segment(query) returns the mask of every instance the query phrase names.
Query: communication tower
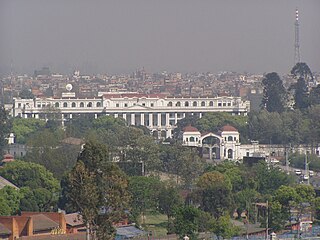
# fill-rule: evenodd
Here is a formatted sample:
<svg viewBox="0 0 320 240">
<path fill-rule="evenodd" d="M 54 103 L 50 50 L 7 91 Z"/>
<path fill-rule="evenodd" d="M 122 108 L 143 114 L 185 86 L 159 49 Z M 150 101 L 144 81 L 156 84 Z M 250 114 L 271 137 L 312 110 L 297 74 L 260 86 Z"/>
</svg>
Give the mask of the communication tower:
<svg viewBox="0 0 320 240">
<path fill-rule="evenodd" d="M 295 25 L 295 45 L 294 43 L 295 53 L 294 58 L 295 64 L 300 62 L 300 49 L 299 32 L 299 19 L 298 8 L 296 8 L 296 12 Z"/>
</svg>

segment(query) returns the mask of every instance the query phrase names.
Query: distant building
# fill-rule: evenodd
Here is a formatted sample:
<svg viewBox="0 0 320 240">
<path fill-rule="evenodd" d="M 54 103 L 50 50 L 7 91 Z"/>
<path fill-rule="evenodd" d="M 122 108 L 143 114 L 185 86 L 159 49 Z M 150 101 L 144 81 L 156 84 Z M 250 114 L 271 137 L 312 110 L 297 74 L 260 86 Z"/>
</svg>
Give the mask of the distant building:
<svg viewBox="0 0 320 240">
<path fill-rule="evenodd" d="M 242 100 L 240 97 L 231 97 L 227 96 L 219 97 L 170 97 L 165 95 L 159 94 L 121 93 L 107 93 L 100 97 L 87 99 L 88 98 L 77 98 L 73 95 L 68 94 L 61 98 L 44 98 L 28 99 L 14 98 L 11 115 L 15 117 L 47 119 L 48 109 L 57 109 L 63 122 L 70 120 L 78 115 L 91 115 L 95 118 L 106 115 L 111 115 L 117 118 L 118 117 L 125 119 L 128 125 L 140 125 L 148 127 L 152 132 L 156 131 L 159 137 L 167 138 L 172 136 L 172 131 L 175 127 L 177 121 L 182 119 L 189 115 L 195 115 L 201 118 L 204 114 L 212 112 L 227 112 L 233 115 L 247 115 L 250 108 L 250 102 Z"/>
</svg>

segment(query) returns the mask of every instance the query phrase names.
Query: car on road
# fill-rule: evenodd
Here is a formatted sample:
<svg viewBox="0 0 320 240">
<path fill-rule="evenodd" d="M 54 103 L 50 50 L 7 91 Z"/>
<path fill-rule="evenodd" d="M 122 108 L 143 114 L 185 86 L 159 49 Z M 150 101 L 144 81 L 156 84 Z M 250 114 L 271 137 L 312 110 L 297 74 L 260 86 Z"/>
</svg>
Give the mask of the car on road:
<svg viewBox="0 0 320 240">
<path fill-rule="evenodd" d="M 295 169 L 294 171 L 296 175 L 301 175 L 302 173 L 303 172 L 299 169 Z"/>
<path fill-rule="evenodd" d="M 314 176 L 314 172 L 311 170 L 309 170 L 309 175 L 310 177 Z"/>
<path fill-rule="evenodd" d="M 309 176 L 307 175 L 303 175 L 303 180 L 308 180 L 309 178 Z"/>
</svg>

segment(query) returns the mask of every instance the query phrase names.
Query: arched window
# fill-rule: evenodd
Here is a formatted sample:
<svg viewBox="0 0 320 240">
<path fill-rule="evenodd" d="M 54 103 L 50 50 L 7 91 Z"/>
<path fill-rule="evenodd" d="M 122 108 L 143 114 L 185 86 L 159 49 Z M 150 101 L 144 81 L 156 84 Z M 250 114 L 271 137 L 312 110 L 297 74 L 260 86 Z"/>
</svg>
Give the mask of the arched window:
<svg viewBox="0 0 320 240">
<path fill-rule="evenodd" d="M 185 103 L 185 107 L 188 107 L 189 106 L 189 102 L 186 101 Z"/>
<path fill-rule="evenodd" d="M 190 137 L 190 142 L 194 142 L 195 140 L 195 138 L 194 137 Z"/>
<path fill-rule="evenodd" d="M 80 104 L 81 109 L 82 108 L 84 107 L 84 103 L 82 101 Z"/>
<path fill-rule="evenodd" d="M 203 100 L 201 103 L 201 106 L 205 106 L 205 102 Z"/>
<path fill-rule="evenodd" d="M 74 108 L 76 107 L 76 103 L 74 102 L 72 102 L 71 107 Z"/>
<path fill-rule="evenodd" d="M 67 102 L 64 102 L 63 105 L 63 107 L 67 107 Z"/>
<path fill-rule="evenodd" d="M 177 107 L 180 107 L 181 105 L 180 101 L 179 103 L 178 101 L 176 104 Z"/>
<path fill-rule="evenodd" d="M 60 104 L 59 106 L 59 102 L 56 102 L 55 105 L 56 108 L 59 108 Z"/>
<path fill-rule="evenodd" d="M 233 151 L 234 150 L 230 149 L 228 151 L 228 159 L 232 159 L 233 157 Z"/>
<path fill-rule="evenodd" d="M 92 102 L 89 102 L 87 105 L 87 107 L 92 107 Z"/>
<path fill-rule="evenodd" d="M 209 104 L 209 106 L 213 106 L 213 101 L 210 101 Z"/>
<path fill-rule="evenodd" d="M 97 102 L 96 105 L 96 107 L 101 107 L 101 103 L 99 102 Z"/>
<path fill-rule="evenodd" d="M 193 103 L 193 106 L 197 106 L 197 102 L 195 100 Z"/>
<path fill-rule="evenodd" d="M 233 137 L 231 136 L 229 136 L 228 139 L 228 141 L 233 141 Z"/>
<path fill-rule="evenodd" d="M 167 106 L 172 107 L 172 102 L 170 101 L 167 105 Z"/>
</svg>

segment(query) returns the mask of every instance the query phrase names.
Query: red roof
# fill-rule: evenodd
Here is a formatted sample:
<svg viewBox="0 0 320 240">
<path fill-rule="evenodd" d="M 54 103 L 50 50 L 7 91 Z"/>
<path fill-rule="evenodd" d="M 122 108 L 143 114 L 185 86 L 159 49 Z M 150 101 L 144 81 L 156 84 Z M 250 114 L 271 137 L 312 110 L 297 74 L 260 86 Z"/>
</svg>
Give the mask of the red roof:
<svg viewBox="0 0 320 240">
<path fill-rule="evenodd" d="M 13 155 L 9 154 L 5 154 L 4 157 L 4 159 L 13 159 L 14 158 Z"/>
<path fill-rule="evenodd" d="M 199 132 L 199 130 L 197 128 L 193 127 L 190 125 L 186 126 L 183 130 L 185 132 Z"/>
<path fill-rule="evenodd" d="M 10 154 L 5 154 L 4 157 L 5 158 L 1 161 L 4 163 L 14 161 L 14 157 Z"/>
<path fill-rule="evenodd" d="M 222 127 L 221 130 L 223 132 L 238 132 L 238 130 L 234 127 L 230 125 L 226 125 Z"/>
<path fill-rule="evenodd" d="M 164 98 L 167 96 L 164 94 L 152 94 L 134 93 L 108 93 L 103 95 L 105 99 L 118 98 Z"/>
</svg>

